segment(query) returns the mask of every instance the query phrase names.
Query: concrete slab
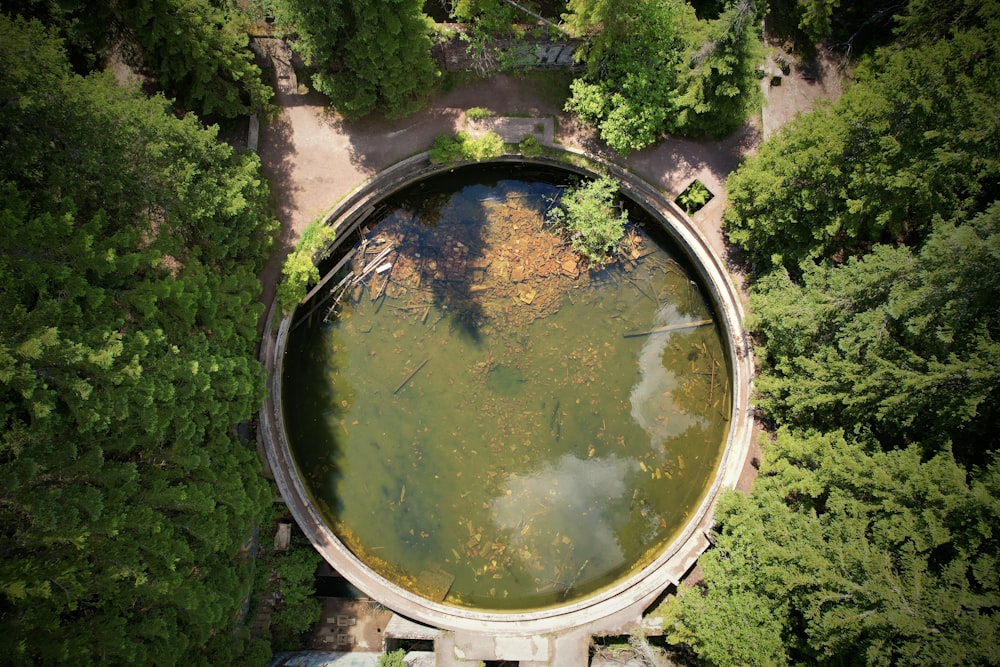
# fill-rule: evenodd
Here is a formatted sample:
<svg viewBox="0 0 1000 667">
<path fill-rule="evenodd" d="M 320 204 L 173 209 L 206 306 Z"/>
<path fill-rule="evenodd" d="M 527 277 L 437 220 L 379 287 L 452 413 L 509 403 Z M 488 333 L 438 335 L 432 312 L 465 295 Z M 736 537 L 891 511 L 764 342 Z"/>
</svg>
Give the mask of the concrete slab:
<svg viewBox="0 0 1000 667">
<path fill-rule="evenodd" d="M 535 635 L 516 636 L 512 635 L 496 635 L 487 633 L 457 632 L 453 634 L 454 642 L 454 655 L 463 660 L 495 660 L 548 662 L 551 658 L 552 650 L 551 641 L 548 637 Z"/>
<path fill-rule="evenodd" d="M 436 667 L 479 667 L 481 659 L 468 657 L 464 652 L 456 646 L 454 633 L 444 633 L 438 641 L 436 645 Z"/>
<path fill-rule="evenodd" d="M 554 122 L 552 117 L 519 117 L 497 116 L 474 120 L 467 120 L 467 130 L 471 136 L 475 137 L 491 131 L 499 135 L 505 143 L 516 144 L 529 135 L 533 135 L 540 143 L 550 146 L 554 145 Z"/>
<path fill-rule="evenodd" d="M 383 633 L 386 638 L 432 641 L 439 639 L 444 634 L 442 630 L 413 621 L 397 614 L 393 614 L 384 629 Z"/>
<path fill-rule="evenodd" d="M 384 648 L 384 630 L 393 614 L 388 610 L 365 599 L 333 598 L 321 598 L 322 612 L 319 623 L 313 633 L 309 643 L 311 649 L 347 652 L 381 652 Z"/>
<path fill-rule="evenodd" d="M 274 656 L 269 664 L 269 667 L 378 667 L 380 653 L 359 653 L 320 651 L 300 651 L 293 653 L 279 653 Z"/>
</svg>

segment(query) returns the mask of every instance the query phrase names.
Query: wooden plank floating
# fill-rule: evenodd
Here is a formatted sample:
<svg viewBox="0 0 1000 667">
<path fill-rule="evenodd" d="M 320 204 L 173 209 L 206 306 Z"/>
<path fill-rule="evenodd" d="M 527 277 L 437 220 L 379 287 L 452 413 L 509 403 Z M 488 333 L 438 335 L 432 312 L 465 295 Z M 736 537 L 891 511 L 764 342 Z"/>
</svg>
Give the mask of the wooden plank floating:
<svg viewBox="0 0 1000 667">
<path fill-rule="evenodd" d="M 709 319 L 701 320 L 663 326 L 644 331 L 627 333 L 622 336 L 625 338 L 629 338 L 646 336 L 654 334 L 664 333 L 698 327 L 713 324 L 713 320 Z"/>
<path fill-rule="evenodd" d="M 394 395 L 399 393 L 411 380 L 428 362 L 430 358 L 427 358 L 418 365 L 393 391 Z"/>
<path fill-rule="evenodd" d="M 308 302 L 311 299 L 326 285 L 328 281 L 334 277 L 339 270 L 353 258 L 356 253 L 356 249 L 352 249 L 344 255 L 344 256 L 323 278 L 316 286 L 312 288 L 300 302 L 300 304 Z"/>
<path fill-rule="evenodd" d="M 327 316 L 328 318 L 331 311 L 336 307 L 344 293 L 350 286 L 354 277 L 354 273 L 352 270 L 348 275 L 343 278 L 338 284 L 328 292 L 326 296 L 316 302 L 310 310 L 293 324 L 291 328 L 293 330 L 306 320 L 332 296 L 338 295 L 333 304 L 328 311 Z M 301 303 L 305 303 L 308 301 L 304 299 Z M 329 275 L 333 275 L 332 271 Z"/>
</svg>

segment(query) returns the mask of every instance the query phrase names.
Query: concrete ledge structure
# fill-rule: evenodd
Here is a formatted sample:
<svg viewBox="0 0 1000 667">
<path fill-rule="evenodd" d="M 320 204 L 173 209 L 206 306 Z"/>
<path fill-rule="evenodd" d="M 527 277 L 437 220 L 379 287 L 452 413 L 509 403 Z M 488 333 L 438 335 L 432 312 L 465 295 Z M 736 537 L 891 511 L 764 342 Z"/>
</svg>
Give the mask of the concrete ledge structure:
<svg viewBox="0 0 1000 667">
<path fill-rule="evenodd" d="M 473 665 L 484 660 L 506 660 L 529 666 L 587 664 L 590 639 L 595 635 L 620 635 L 641 630 L 642 615 L 670 585 L 677 585 L 708 546 L 717 495 L 723 490 L 735 487 L 749 453 L 753 422 L 750 399 L 754 369 L 750 345 L 744 329 L 740 293 L 723 264 L 685 213 L 655 188 L 622 169 L 576 153 L 566 153 L 566 160 L 506 155 L 494 161 L 555 166 L 587 177 L 605 171 L 619 180 L 624 193 L 665 225 L 673 237 L 689 256 L 708 289 L 723 330 L 732 368 L 733 396 L 729 435 L 713 482 L 700 506 L 675 540 L 654 561 L 620 581 L 588 597 L 561 606 L 525 612 L 497 612 L 460 608 L 429 601 L 388 581 L 365 565 L 338 540 L 313 506 L 291 455 L 282 419 L 281 382 L 284 350 L 291 323 L 290 316 L 275 326 L 276 306 L 272 306 L 260 355 L 269 373 L 267 398 L 261 410 L 259 437 L 280 491 L 301 529 L 333 567 L 362 591 L 400 615 L 440 630 L 434 639 L 438 665 Z M 376 202 L 413 183 L 434 174 L 455 169 L 456 165 L 430 165 L 425 152 L 386 169 L 343 200 L 325 219 L 336 227 L 338 239 L 347 238 L 374 210 Z"/>
</svg>

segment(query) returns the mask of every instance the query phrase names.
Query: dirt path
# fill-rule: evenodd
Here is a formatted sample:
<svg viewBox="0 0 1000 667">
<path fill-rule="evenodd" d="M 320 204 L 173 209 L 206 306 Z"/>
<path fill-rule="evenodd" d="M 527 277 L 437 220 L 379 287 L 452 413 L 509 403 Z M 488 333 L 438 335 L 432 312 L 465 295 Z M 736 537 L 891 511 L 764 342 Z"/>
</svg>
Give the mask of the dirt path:
<svg viewBox="0 0 1000 667">
<path fill-rule="evenodd" d="M 376 172 L 402 159 L 427 149 L 437 134 L 455 132 L 465 127 L 464 111 L 472 107 L 485 107 L 497 115 L 552 120 L 554 143 L 591 153 L 628 168 L 673 198 L 697 178 L 716 196 L 693 219 L 716 252 L 726 258 L 728 251 L 720 229 L 721 218 L 726 202 L 724 182 L 742 158 L 758 146 L 762 135 L 768 136 L 822 98 L 836 98 L 841 90 L 838 66 L 834 59 L 822 53 L 815 64 L 804 64 L 787 55 L 791 69 L 778 86 L 770 86 L 770 76 L 762 81 L 765 103 L 762 120 L 751 122 L 723 141 L 699 141 L 669 137 L 624 159 L 598 139 L 593 131 L 562 110 L 562 103 L 537 85 L 536 79 L 500 75 L 438 96 L 423 110 L 398 122 L 373 117 L 350 123 L 332 114 L 318 95 L 304 92 L 290 66 L 290 54 L 274 39 L 272 59 L 276 67 L 280 116 L 263 128 L 259 153 L 275 194 L 277 213 L 282 225 L 278 248 L 261 276 L 265 303 L 270 303 L 281 263 L 308 223 L 324 213 Z M 773 48 L 767 65 L 770 73 L 781 74 L 774 57 L 778 52 Z"/>
<path fill-rule="evenodd" d="M 623 159 L 597 139 L 591 129 L 582 125 L 518 78 L 502 75 L 460 89 L 436 98 L 427 108 L 398 122 L 370 118 L 351 123 L 331 114 L 318 96 L 290 91 L 278 92 L 281 115 L 262 130 L 259 150 L 265 171 L 271 182 L 282 227 L 278 248 L 261 276 L 265 303 L 270 303 L 283 260 L 308 223 L 323 214 L 372 175 L 402 159 L 427 149 L 437 134 L 452 134 L 465 127 L 464 110 L 476 106 L 485 107 L 497 115 L 553 119 L 554 143 L 592 153 L 625 166 L 674 197 L 697 177 L 718 196 L 694 218 L 719 253 L 726 252 L 717 226 L 724 206 L 724 179 L 746 153 L 757 146 L 759 133 L 751 124 L 722 142 L 701 142 L 683 139 L 668 139 Z"/>
</svg>

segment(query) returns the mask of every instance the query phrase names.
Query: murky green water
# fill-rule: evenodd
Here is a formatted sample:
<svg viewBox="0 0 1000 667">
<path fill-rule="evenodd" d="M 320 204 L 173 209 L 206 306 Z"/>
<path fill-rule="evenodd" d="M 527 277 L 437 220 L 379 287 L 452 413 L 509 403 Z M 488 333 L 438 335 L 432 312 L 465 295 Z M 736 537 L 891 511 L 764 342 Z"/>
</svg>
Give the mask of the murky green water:
<svg viewBox="0 0 1000 667">
<path fill-rule="evenodd" d="M 378 282 L 340 300 L 340 316 L 322 324 L 320 311 L 290 335 L 283 382 L 285 420 L 298 466 L 320 511 L 348 547 L 382 575 L 426 597 L 455 605 L 497 610 L 527 610 L 558 604 L 593 593 L 654 559 L 695 509 L 711 483 L 727 433 L 730 395 L 728 366 L 717 329 L 712 324 L 643 335 L 630 334 L 713 317 L 700 291 L 669 254 L 644 236 L 643 255 L 627 271 L 619 266 L 573 280 L 561 277 L 565 290 L 529 301 L 529 290 L 520 282 L 515 296 L 474 284 L 489 277 L 497 262 L 482 270 L 485 255 L 516 250 L 517 239 L 498 242 L 491 233 L 491 216 L 516 215 L 521 234 L 529 212 L 539 220 L 555 187 L 544 183 L 505 180 L 493 185 L 467 185 L 449 197 L 432 196 L 434 211 L 409 196 L 406 207 L 388 213 L 394 229 L 407 231 L 393 263 L 423 266 L 418 287 L 394 287 L 373 301 Z M 439 268 L 461 249 L 463 282 Z M 368 238 L 378 237 L 380 227 L 369 224 Z M 534 307 L 545 316 L 526 317 Z"/>
</svg>

